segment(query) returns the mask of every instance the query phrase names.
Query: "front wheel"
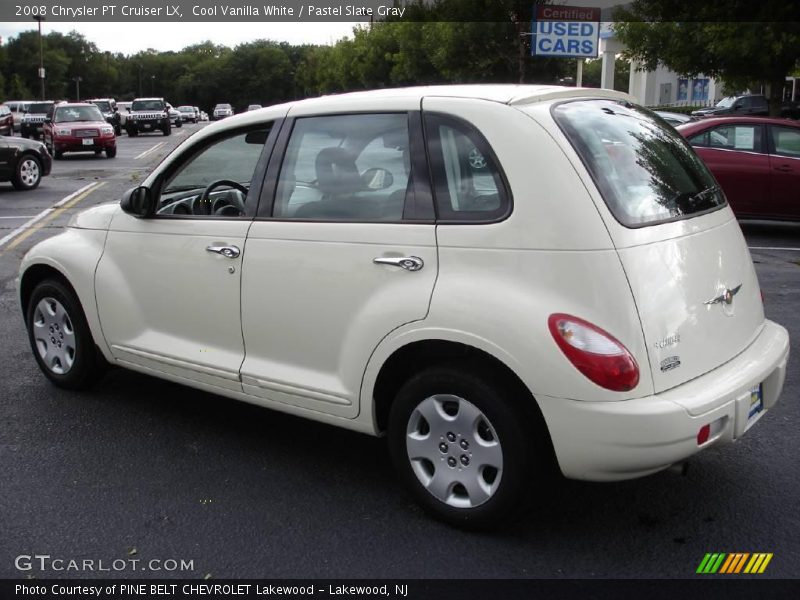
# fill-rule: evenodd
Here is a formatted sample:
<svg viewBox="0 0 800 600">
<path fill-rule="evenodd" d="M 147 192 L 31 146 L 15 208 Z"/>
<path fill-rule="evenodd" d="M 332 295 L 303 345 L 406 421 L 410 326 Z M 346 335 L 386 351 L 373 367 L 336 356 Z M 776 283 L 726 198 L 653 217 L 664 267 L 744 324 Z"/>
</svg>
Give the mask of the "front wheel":
<svg viewBox="0 0 800 600">
<path fill-rule="evenodd" d="M 61 282 L 54 279 L 48 279 L 39 283 L 35 288 L 28 303 L 26 319 L 30 342 L 35 359 L 45 376 L 57 386 L 70 389 L 80 389 L 88 387 L 102 372 L 102 362 L 99 358 L 84 314 L 79 301 L 72 290 Z"/>
<path fill-rule="evenodd" d="M 454 525 L 476 529 L 486 528 L 514 518 L 523 508 L 537 470 L 535 456 L 537 429 L 529 414 L 520 404 L 525 401 L 534 402 L 533 398 L 519 398 L 497 385 L 497 378 L 473 368 L 435 367 L 415 375 L 401 388 L 390 410 L 388 433 L 389 447 L 393 462 L 401 478 L 420 503 L 435 516 Z"/>
<path fill-rule="evenodd" d="M 41 164 L 37 158 L 31 155 L 23 155 L 20 159 L 16 167 L 12 181 L 14 188 L 20 190 L 31 190 L 37 188 L 41 180 L 42 174 Z"/>
<path fill-rule="evenodd" d="M 106 148 L 105 153 L 106 153 L 106 157 L 110 159 L 115 157 L 117 153 L 117 148 L 115 147 L 108 147 L 110 148 Z"/>
</svg>

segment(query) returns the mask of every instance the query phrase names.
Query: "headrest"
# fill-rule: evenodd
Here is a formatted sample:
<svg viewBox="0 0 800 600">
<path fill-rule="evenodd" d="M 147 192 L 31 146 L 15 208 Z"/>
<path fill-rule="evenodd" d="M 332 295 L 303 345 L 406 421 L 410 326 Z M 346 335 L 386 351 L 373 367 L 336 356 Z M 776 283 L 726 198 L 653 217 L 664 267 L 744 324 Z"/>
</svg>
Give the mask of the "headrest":
<svg viewBox="0 0 800 600">
<path fill-rule="evenodd" d="M 363 188 L 363 183 L 355 162 L 355 158 L 352 152 L 344 148 L 338 147 L 330 147 L 320 151 L 316 158 L 315 165 L 318 186 L 323 195 L 340 195 L 353 194 Z"/>
</svg>

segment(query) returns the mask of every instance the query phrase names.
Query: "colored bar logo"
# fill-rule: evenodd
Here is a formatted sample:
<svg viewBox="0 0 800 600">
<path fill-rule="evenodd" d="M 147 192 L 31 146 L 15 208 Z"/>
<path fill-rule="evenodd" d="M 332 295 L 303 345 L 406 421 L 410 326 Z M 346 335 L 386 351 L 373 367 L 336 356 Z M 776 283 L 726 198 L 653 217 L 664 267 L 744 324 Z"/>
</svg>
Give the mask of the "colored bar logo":
<svg viewBox="0 0 800 600">
<path fill-rule="evenodd" d="M 773 553 L 706 553 L 703 559 L 696 570 L 696 574 L 759 574 L 764 573 L 773 556 Z"/>
</svg>

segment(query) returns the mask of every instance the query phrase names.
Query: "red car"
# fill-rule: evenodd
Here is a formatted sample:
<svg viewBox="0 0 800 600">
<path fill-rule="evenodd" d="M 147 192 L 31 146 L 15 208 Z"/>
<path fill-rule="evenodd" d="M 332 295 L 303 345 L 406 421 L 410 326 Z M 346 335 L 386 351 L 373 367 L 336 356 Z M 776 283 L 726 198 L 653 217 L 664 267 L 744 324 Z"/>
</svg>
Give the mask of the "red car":
<svg viewBox="0 0 800 600">
<path fill-rule="evenodd" d="M 56 159 L 60 159 L 65 152 L 92 151 L 96 154 L 106 153 L 107 158 L 112 158 L 116 156 L 116 137 L 114 131 L 114 127 L 107 122 L 96 105 L 89 103 L 62 103 L 55 106 L 52 116 L 45 121 L 43 135 L 46 146 Z"/>
<path fill-rule="evenodd" d="M 721 186 L 734 213 L 741 218 L 759 218 L 800 220 L 800 123 L 786 119 L 745 117 L 723 117 L 706 119 L 683 125 L 676 128 L 690 143 L 709 168 Z"/>
</svg>

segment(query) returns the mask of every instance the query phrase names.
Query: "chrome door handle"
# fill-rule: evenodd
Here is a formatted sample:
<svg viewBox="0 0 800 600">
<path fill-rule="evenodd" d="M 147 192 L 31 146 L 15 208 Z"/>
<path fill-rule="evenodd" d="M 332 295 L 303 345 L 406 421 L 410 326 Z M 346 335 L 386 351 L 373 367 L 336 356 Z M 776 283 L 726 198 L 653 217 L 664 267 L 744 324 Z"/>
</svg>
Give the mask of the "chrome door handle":
<svg viewBox="0 0 800 600">
<path fill-rule="evenodd" d="M 422 269 L 424 265 L 424 261 L 421 258 L 414 256 L 408 257 L 377 257 L 372 260 L 376 264 L 383 264 L 400 267 L 409 271 L 418 271 Z"/>
<path fill-rule="evenodd" d="M 240 249 L 236 246 L 212 245 L 206 248 L 206 251 L 218 254 L 232 259 L 240 256 Z"/>
</svg>

